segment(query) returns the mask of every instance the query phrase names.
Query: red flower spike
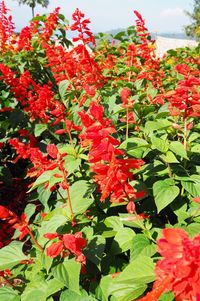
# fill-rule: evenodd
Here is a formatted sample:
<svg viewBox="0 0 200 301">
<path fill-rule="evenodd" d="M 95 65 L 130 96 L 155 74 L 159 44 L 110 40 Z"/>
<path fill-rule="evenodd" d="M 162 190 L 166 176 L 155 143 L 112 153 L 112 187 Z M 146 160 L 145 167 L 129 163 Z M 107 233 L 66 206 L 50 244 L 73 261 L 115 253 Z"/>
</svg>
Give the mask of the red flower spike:
<svg viewBox="0 0 200 301">
<path fill-rule="evenodd" d="M 128 99 L 131 95 L 131 91 L 127 88 L 126 87 L 122 89 L 121 93 L 120 93 L 123 104 L 126 105 L 128 104 Z"/>
</svg>

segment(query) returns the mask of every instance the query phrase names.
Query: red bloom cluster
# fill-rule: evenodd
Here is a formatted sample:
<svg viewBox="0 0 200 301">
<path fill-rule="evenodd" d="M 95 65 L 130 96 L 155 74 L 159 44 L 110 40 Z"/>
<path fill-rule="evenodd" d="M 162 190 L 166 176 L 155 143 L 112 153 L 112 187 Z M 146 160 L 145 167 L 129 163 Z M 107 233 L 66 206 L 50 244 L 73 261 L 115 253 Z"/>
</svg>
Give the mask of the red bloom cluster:
<svg viewBox="0 0 200 301">
<path fill-rule="evenodd" d="M 155 271 L 157 276 L 157 280 L 155 283 L 155 287 L 161 284 L 165 279 L 170 277 L 170 280 L 163 290 L 164 292 L 171 291 L 174 293 L 176 301 L 191 301 L 198 300 L 196 296 L 200 296 L 200 254 L 199 250 L 200 246 L 200 234 L 199 234 L 191 240 L 185 231 L 181 229 L 163 229 L 163 238 L 159 239 L 157 243 L 159 252 L 164 258 L 158 261 L 156 267 Z"/>
<path fill-rule="evenodd" d="M 32 36 L 31 31 L 29 26 L 25 26 L 27 27 L 24 27 L 21 31 L 19 36 L 17 45 L 18 49 L 18 51 L 23 50 L 28 51 L 33 50 L 31 43 Z"/>
<path fill-rule="evenodd" d="M 5 5 L 4 1 L 1 1 L 0 4 L 0 51 L 7 49 L 5 48 L 11 45 L 12 47 L 12 37 L 14 34 L 14 25 L 12 21 L 12 16 L 7 16 L 8 10 Z"/>
<path fill-rule="evenodd" d="M 22 240 L 29 232 L 28 223 L 26 215 L 24 213 L 19 217 L 13 212 L 5 207 L 4 206 L 0 206 L 0 219 L 7 222 L 10 226 L 11 227 L 15 229 L 18 229 L 20 232 L 19 240 Z"/>
<path fill-rule="evenodd" d="M 124 155 L 123 151 L 116 148 L 120 143 L 120 141 L 110 135 L 116 132 L 115 127 L 111 124 L 111 120 L 103 117 L 104 108 L 93 101 L 90 106 L 89 114 L 83 111 L 79 113 L 81 119 L 83 124 L 86 128 L 85 132 L 80 135 L 83 145 L 90 145 L 89 158 L 89 163 L 95 163 L 90 167 L 95 174 L 95 180 L 99 185 L 101 193 L 101 201 L 103 201 L 110 196 L 110 201 L 117 203 L 125 201 L 131 201 L 142 195 L 140 191 L 139 196 L 133 187 L 129 184 L 129 180 L 133 179 L 133 173 L 129 170 L 134 169 L 139 169 L 144 162 L 142 160 L 134 159 L 121 159 L 117 157 Z"/>
<path fill-rule="evenodd" d="M 145 20 L 144 20 L 139 12 L 135 10 L 134 13 L 136 16 L 137 17 L 136 22 L 136 26 L 137 34 L 140 38 L 141 40 L 141 44 L 139 47 L 139 54 L 142 58 L 147 59 L 149 59 L 153 53 L 153 56 L 155 56 L 154 47 L 148 47 L 150 46 L 148 38 L 150 36 L 148 30 L 145 25 Z M 153 41 L 150 42 L 153 43 Z"/>
<path fill-rule="evenodd" d="M 91 43 L 95 46 L 96 44 L 94 37 L 92 33 L 88 27 L 88 24 L 90 24 L 90 20 L 88 19 L 83 19 L 85 16 L 85 14 L 83 13 L 77 8 L 74 13 L 73 12 L 72 18 L 74 22 L 70 27 L 72 31 L 78 31 L 79 33 L 78 37 L 74 38 L 73 39 L 74 42 L 78 41 L 82 41 L 84 45 Z"/>
<path fill-rule="evenodd" d="M 131 92 L 130 89 L 129 89 L 125 87 L 125 88 L 122 89 L 121 94 L 120 92 L 122 102 L 124 107 L 126 108 L 128 105 L 128 107 L 132 105 L 133 103 L 132 101 L 130 105 L 129 102 L 129 97 L 131 96 Z"/>
<path fill-rule="evenodd" d="M 74 234 L 69 234 L 59 235 L 56 233 L 45 233 L 44 237 L 50 240 L 57 238 L 58 238 L 59 241 L 54 243 L 46 249 L 47 255 L 53 258 L 58 257 L 56 256 L 61 255 L 63 257 L 69 256 L 71 254 L 75 255 L 76 259 L 76 261 L 81 262 L 79 263 L 84 264 L 86 263 L 86 259 L 84 254 L 82 253 L 82 249 L 86 247 L 86 241 L 83 237 L 81 232 L 78 232 Z"/>
<path fill-rule="evenodd" d="M 10 144 L 14 147 L 18 155 L 14 162 L 21 158 L 25 159 L 29 159 L 33 165 L 29 170 L 27 174 L 30 177 L 34 177 L 39 176 L 44 172 L 48 170 L 52 170 L 58 167 L 61 172 L 59 175 L 55 175 L 60 179 L 60 184 L 63 188 L 64 189 L 69 186 L 67 184 L 66 186 L 66 181 L 65 176 L 67 176 L 67 172 L 65 170 L 63 165 L 64 163 L 64 159 L 63 159 L 66 155 L 66 153 L 62 154 L 60 154 L 57 148 L 54 144 L 49 144 L 47 147 L 47 155 L 43 155 L 43 154 L 39 149 L 38 147 L 34 146 L 31 145 L 31 142 L 27 144 L 24 143 L 19 141 L 20 140 L 16 138 L 14 139 L 10 139 Z M 53 186 L 54 187 L 50 187 L 52 191 L 53 191 L 55 187 Z M 65 175 L 63 180 L 63 174 Z M 48 187 L 48 184 L 44 187 Z"/>
<path fill-rule="evenodd" d="M 160 104 L 164 104 L 164 100 L 167 100 L 169 103 L 169 111 L 172 116 L 182 116 L 184 120 L 191 116 L 194 117 L 200 117 L 200 96 L 199 89 L 200 85 L 199 72 L 194 72 L 190 69 L 188 65 L 184 64 L 179 64 L 175 66 L 175 71 L 183 75 L 184 79 L 179 81 L 175 90 L 165 92 L 156 96 L 152 101 L 152 103 Z"/>
<path fill-rule="evenodd" d="M 76 89 L 77 91 L 83 88 L 88 96 L 94 96 L 97 88 L 102 87 L 105 80 L 101 73 L 101 69 L 100 68 L 88 51 L 87 43 L 93 43 L 95 46 L 95 41 L 93 35 L 87 26 L 91 22 L 87 19 L 82 19 L 85 15 L 77 9 L 73 15 L 73 19 L 74 23 L 70 27 L 73 31 L 77 30 L 79 33 L 78 37 L 73 39 L 74 42 L 77 42 L 72 50 L 69 51 L 61 45 L 56 44 L 52 45 L 42 44 L 45 49 L 48 60 L 47 66 L 50 66 L 52 70 L 57 83 L 59 84 L 61 80 L 68 80 L 69 82 L 68 90 Z"/>
<path fill-rule="evenodd" d="M 167 292 L 171 291 L 174 293 L 176 301 L 200 301 L 200 255 L 199 251 L 200 245 L 200 233 L 192 239 L 189 238 L 187 233 L 181 229 L 167 228 L 163 230 L 163 237 L 157 241 L 158 251 L 164 258 L 158 261 L 155 268 L 156 276 L 156 280 L 153 287 L 153 290 L 144 297 L 137 301 L 157 301 L 163 292 Z"/>
<path fill-rule="evenodd" d="M 58 7 L 53 11 L 55 12 L 50 13 L 46 20 L 43 29 L 42 27 L 42 32 L 40 36 L 41 39 L 45 41 L 43 42 L 48 42 L 52 35 L 58 24 L 58 17 L 60 8 Z"/>
<path fill-rule="evenodd" d="M 42 85 L 38 84 L 32 79 L 31 75 L 27 70 L 18 77 L 10 68 L 0 63 L 0 70 L 2 74 L 0 77 L 0 80 L 3 80 L 6 84 L 10 86 L 11 92 L 13 92 L 15 97 L 17 101 L 19 101 L 24 108 L 25 111 L 29 113 L 32 120 L 39 118 L 43 122 L 47 123 L 50 119 L 54 117 L 54 114 L 51 113 L 55 111 L 55 109 L 60 112 L 60 116 L 55 116 L 57 121 L 57 119 L 59 117 L 59 121 L 63 119 L 64 113 L 64 107 L 59 101 L 55 100 L 53 92 L 51 88 L 51 84 Z"/>
<path fill-rule="evenodd" d="M 180 64 L 175 67 L 176 71 L 184 76 L 184 79 L 179 81 L 177 87 L 169 97 L 166 94 L 166 97 L 169 102 L 169 109 L 171 113 L 171 115 L 183 115 L 184 119 L 188 118 L 189 116 L 196 117 L 200 117 L 200 94 L 198 90 L 200 86 L 200 79 L 191 75 L 190 73 L 190 69 L 187 65 L 183 64 Z"/>
</svg>

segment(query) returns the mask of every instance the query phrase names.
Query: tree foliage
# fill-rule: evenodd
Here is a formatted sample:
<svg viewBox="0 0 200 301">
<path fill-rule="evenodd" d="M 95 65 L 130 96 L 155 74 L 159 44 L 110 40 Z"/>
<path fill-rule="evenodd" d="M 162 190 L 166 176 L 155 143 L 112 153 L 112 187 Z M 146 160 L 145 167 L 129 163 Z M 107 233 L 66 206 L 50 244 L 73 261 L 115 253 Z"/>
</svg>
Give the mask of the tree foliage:
<svg viewBox="0 0 200 301">
<path fill-rule="evenodd" d="M 47 7 L 49 4 L 49 0 L 16 0 L 20 3 L 18 4 L 25 4 L 31 7 L 32 11 L 32 15 L 34 18 L 35 13 L 34 11 L 37 4 L 41 5 L 43 7 Z"/>
<path fill-rule="evenodd" d="M 194 0 L 194 5 L 193 12 L 187 12 L 187 15 L 191 18 L 192 22 L 193 23 L 185 27 L 186 34 L 189 36 L 197 38 L 199 41 L 200 37 L 200 0 Z"/>
</svg>

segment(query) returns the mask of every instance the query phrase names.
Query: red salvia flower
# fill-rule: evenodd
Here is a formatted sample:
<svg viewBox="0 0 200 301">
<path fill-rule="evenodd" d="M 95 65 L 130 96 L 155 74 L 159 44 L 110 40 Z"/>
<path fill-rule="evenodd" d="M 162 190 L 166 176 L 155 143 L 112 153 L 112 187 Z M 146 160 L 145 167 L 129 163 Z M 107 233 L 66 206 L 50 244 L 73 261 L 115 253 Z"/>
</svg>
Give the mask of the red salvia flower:
<svg viewBox="0 0 200 301">
<path fill-rule="evenodd" d="M 86 129 L 80 136 L 83 146 L 90 145 L 89 156 L 89 162 L 94 164 L 90 167 L 95 174 L 94 178 L 99 185 L 101 196 L 101 201 L 103 201 L 110 196 L 110 201 L 117 203 L 136 198 L 136 193 L 133 187 L 129 184 L 129 180 L 133 178 L 133 174 L 129 169 L 138 169 L 143 164 L 143 160 L 131 159 L 118 159 L 118 156 L 124 155 L 123 151 L 116 148 L 120 143 L 117 139 L 110 136 L 117 131 L 109 119 L 103 117 L 104 110 L 103 107 L 96 103 L 92 102 L 90 105 L 89 113 L 82 111 L 79 115 Z"/>
<path fill-rule="evenodd" d="M 56 256 L 61 255 L 64 257 L 67 255 L 71 254 L 75 255 L 77 261 L 81 263 L 81 264 L 85 264 L 86 263 L 86 259 L 83 253 L 82 254 L 82 249 L 86 247 L 86 241 L 83 237 L 81 232 L 78 232 L 74 234 L 69 234 L 59 235 L 56 233 L 45 233 L 44 237 L 50 240 L 57 238 L 59 239 L 59 241 L 54 243 L 46 249 L 47 255 L 53 258 L 58 257 Z"/>
<path fill-rule="evenodd" d="M 12 16 L 8 16 L 8 10 L 6 6 L 4 1 L 1 1 L 0 4 L 0 51 L 4 51 L 5 50 L 7 46 L 11 48 L 12 51 L 12 41 L 14 33 L 14 25 L 12 21 Z"/>
<path fill-rule="evenodd" d="M 88 24 L 90 24 L 90 20 L 88 19 L 82 19 L 85 17 L 84 13 L 83 13 L 77 8 L 74 13 L 73 12 L 72 18 L 74 22 L 70 27 L 72 31 L 78 31 L 79 33 L 78 37 L 77 38 L 73 38 L 73 41 L 82 41 L 84 45 L 91 43 L 95 46 L 96 45 L 94 37 L 92 33 L 88 27 Z"/>
<path fill-rule="evenodd" d="M 165 291 L 172 291 L 174 294 L 177 301 L 185 300 L 190 301 L 195 301 L 196 296 L 200 294 L 200 255 L 199 251 L 200 245 L 200 236 L 199 234 L 192 239 L 190 239 L 185 231 L 181 229 L 164 229 L 162 238 L 157 241 L 159 253 L 164 257 L 157 262 L 155 271 L 157 280 L 155 284 L 160 285 L 167 277 L 171 278 L 170 282 L 165 286 Z"/>
<path fill-rule="evenodd" d="M 26 234 L 27 235 L 29 233 L 27 217 L 26 216 L 24 213 L 20 216 L 22 217 L 18 217 L 15 213 L 3 206 L 0 206 L 0 219 L 5 220 L 12 228 L 17 229 L 21 232 L 20 233 L 19 240 L 22 240 Z"/>
<path fill-rule="evenodd" d="M 122 102 L 124 106 L 128 105 L 128 99 L 131 95 L 131 91 L 127 88 L 125 88 L 127 87 L 123 88 L 120 94 L 121 96 Z"/>
</svg>

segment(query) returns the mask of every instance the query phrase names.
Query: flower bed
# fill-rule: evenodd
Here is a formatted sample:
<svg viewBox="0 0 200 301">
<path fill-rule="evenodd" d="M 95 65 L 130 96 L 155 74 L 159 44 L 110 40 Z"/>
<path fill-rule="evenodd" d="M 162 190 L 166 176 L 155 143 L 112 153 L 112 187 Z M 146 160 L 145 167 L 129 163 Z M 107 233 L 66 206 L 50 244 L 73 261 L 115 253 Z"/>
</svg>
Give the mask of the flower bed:
<svg viewBox="0 0 200 301">
<path fill-rule="evenodd" d="M 108 37 L 101 34 L 95 38 L 89 28 L 89 21 L 79 9 L 74 12 L 70 26 L 58 9 L 46 16 L 37 16 L 17 36 L 14 32 L 14 25 L 5 4 L 0 2 L 0 63 L 1 109 L 0 154 L 1 158 L 0 251 L 0 301 L 21 301 L 75 301 L 108 301 L 154 300 L 167 301 L 177 300 L 192 301 L 200 299 L 200 257 L 199 253 L 200 211 L 200 128 L 199 123 L 200 109 L 199 48 L 171 50 L 163 59 L 155 57 L 155 48 L 141 15 L 135 10 L 136 25 L 113 37 Z M 72 47 L 67 35 L 70 30 L 74 32 L 76 45 Z M 93 50 L 88 52 L 88 46 Z"/>
</svg>

